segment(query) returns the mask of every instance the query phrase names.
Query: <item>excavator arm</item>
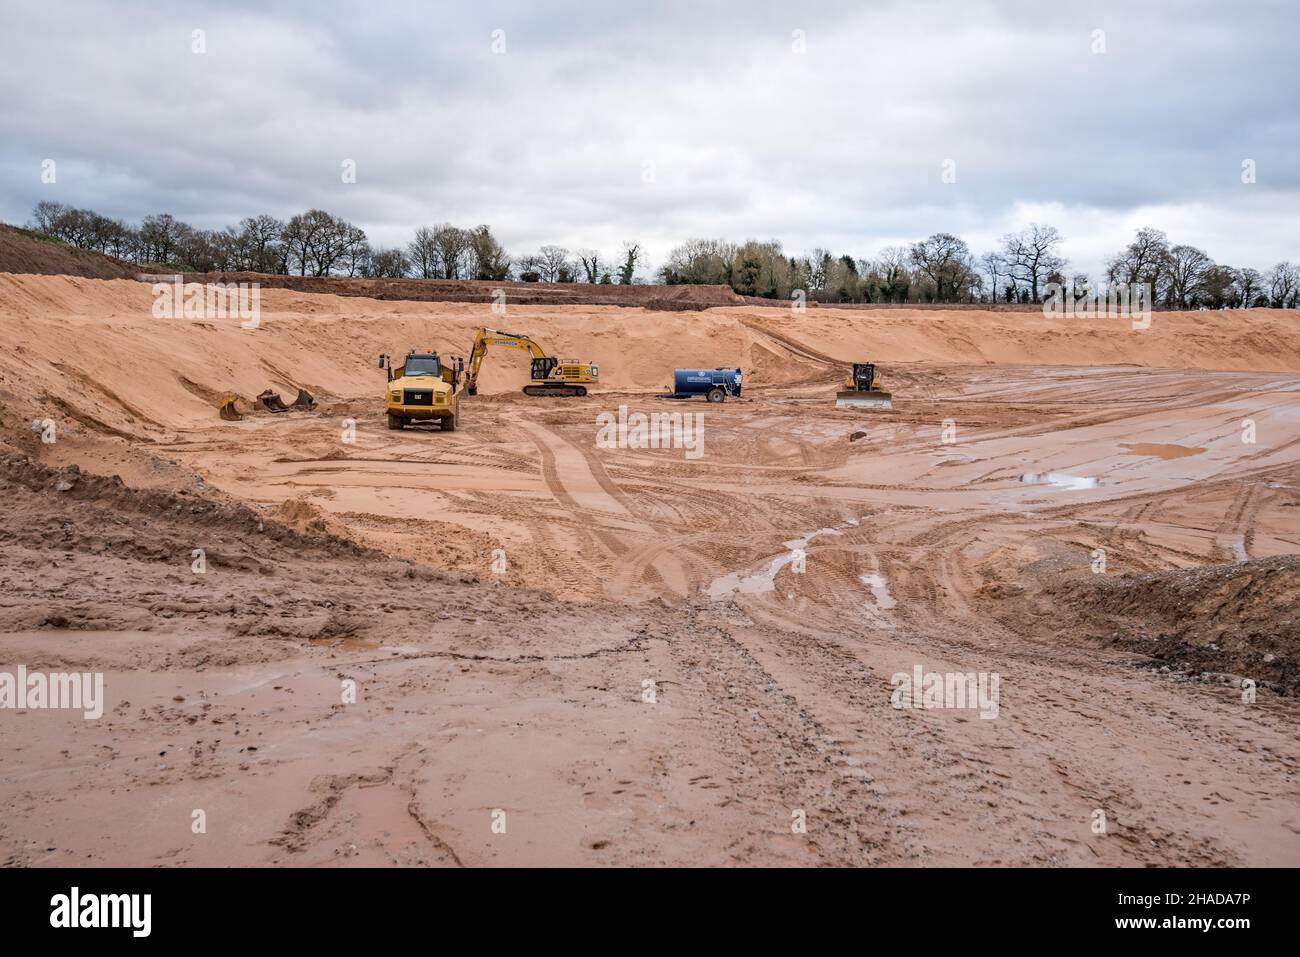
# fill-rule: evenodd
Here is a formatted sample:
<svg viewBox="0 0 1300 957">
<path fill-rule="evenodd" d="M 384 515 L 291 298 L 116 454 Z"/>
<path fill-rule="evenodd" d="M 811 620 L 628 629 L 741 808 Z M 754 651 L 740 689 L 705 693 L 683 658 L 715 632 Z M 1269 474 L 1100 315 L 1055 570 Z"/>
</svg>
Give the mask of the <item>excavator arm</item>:
<svg viewBox="0 0 1300 957">
<path fill-rule="evenodd" d="M 477 395 L 477 381 L 481 366 L 489 345 L 519 349 L 529 353 L 533 361 L 532 376 L 534 380 L 545 380 L 558 362 L 554 357 L 548 356 L 543 348 L 528 336 L 480 327 L 477 333 L 470 354 L 466 376 L 466 386 L 470 395 Z"/>
</svg>

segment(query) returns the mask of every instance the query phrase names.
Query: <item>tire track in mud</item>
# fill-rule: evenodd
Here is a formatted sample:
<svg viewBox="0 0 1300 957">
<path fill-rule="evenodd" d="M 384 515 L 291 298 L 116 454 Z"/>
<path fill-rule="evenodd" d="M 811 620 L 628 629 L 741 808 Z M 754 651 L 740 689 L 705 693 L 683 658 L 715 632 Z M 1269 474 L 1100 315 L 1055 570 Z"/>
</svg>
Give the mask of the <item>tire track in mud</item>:
<svg viewBox="0 0 1300 957">
<path fill-rule="evenodd" d="M 1235 850 L 1220 845 L 1216 837 L 1171 831 L 1151 806 L 1162 807 L 1173 797 L 1162 784 L 1152 786 L 1163 794 L 1158 802 L 1125 783 L 1132 744 L 1115 743 L 1099 761 L 1093 723 L 1101 720 L 1122 739 L 1161 740 L 1161 732 L 1139 727 L 1130 702 L 1149 678 L 1135 673 L 1119 677 L 1094 660 L 1085 667 L 1083 685 L 1078 684 L 1080 658 L 1020 647 L 1007 656 L 1009 633 L 975 646 L 971 629 L 956 643 L 931 630 L 890 632 L 888 638 L 794 626 L 785 618 L 772 619 L 768 605 L 747 599 L 739 612 L 752 622 L 747 626 L 728 622 L 724 627 L 840 749 L 844 766 L 866 771 L 887 817 L 905 822 L 898 836 L 905 838 L 897 864 L 915 856 L 934 864 L 1167 864 L 1181 862 L 1222 865 L 1241 863 Z M 999 720 L 987 723 L 946 712 L 899 711 L 891 707 L 887 661 L 897 661 L 900 647 L 909 648 L 916 663 L 930 669 L 1001 671 L 1015 695 L 1004 695 Z M 1091 811 L 1101 805 L 1125 834 L 1124 840 L 1095 846 L 1088 833 Z M 1156 699 L 1139 710 L 1143 723 L 1167 723 L 1169 702 Z M 1207 760 L 1194 743 L 1175 760 Z M 1053 767 L 1058 786 L 1045 789 L 1040 768 Z M 983 835 L 985 844 L 972 847 L 971 835 Z M 1061 711 L 1084 719 L 1061 722 Z"/>
<path fill-rule="evenodd" d="M 551 494 L 561 506 L 570 511 L 577 511 L 579 507 L 576 501 L 572 498 L 560 479 L 555 455 L 549 445 L 533 430 L 525 427 L 524 430 L 538 449 L 541 461 L 541 468 L 544 480 Z"/>
<path fill-rule="evenodd" d="M 805 810 L 809 824 L 803 841 L 820 863 L 876 867 L 899 858 L 895 847 L 903 830 L 883 807 L 869 774 L 857 767 L 853 757 L 841 749 L 834 732 L 799 703 L 730 628 L 714 620 L 710 611 L 692 606 L 686 641 L 673 642 L 671 648 L 682 674 L 690 676 L 689 687 L 696 699 L 693 703 L 708 723 L 700 732 L 717 743 L 732 765 L 741 769 L 740 780 L 732 782 L 726 802 L 735 802 L 788 832 L 792 811 Z M 746 847 L 737 860 L 743 864 L 755 854 Z"/>
<path fill-rule="evenodd" d="M 1261 485 L 1257 482 L 1244 483 L 1229 505 L 1223 521 L 1215 528 L 1215 555 L 1227 561 L 1246 561 L 1250 558 L 1248 549 L 1253 542 L 1255 521 L 1261 506 Z"/>
<path fill-rule="evenodd" d="M 574 513 L 583 534 L 594 546 L 572 561 L 574 569 L 581 564 L 596 565 L 592 583 L 597 592 L 612 598 L 628 600 L 639 582 L 646 580 L 679 597 L 686 597 L 693 579 L 686 571 L 682 558 L 672 552 L 672 542 L 663 547 L 638 548 L 627 541 L 629 535 L 635 538 L 656 536 L 657 532 L 634 501 L 610 477 L 595 453 L 545 425 L 534 421 L 518 423 L 540 450 L 544 478 L 553 496 L 563 508 Z M 592 480 L 614 507 L 607 510 L 631 517 L 632 529 L 626 530 L 592 526 L 583 508 L 565 482 L 555 450 L 555 444 L 561 444 L 579 458 Z M 597 543 L 613 558 L 608 567 L 592 561 Z M 556 565 L 570 565 L 570 560 L 556 559 Z"/>
</svg>

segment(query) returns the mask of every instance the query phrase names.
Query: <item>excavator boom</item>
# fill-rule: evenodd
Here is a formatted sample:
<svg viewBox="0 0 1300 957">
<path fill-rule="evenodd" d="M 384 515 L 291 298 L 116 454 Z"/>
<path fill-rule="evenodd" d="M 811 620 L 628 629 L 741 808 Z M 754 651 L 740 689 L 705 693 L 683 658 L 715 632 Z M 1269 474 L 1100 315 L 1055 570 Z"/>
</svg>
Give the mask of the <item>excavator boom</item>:
<svg viewBox="0 0 1300 957">
<path fill-rule="evenodd" d="M 531 360 L 530 383 L 521 390 L 531 396 L 585 396 L 587 392 L 585 385 L 597 382 L 598 366 L 571 360 L 561 361 L 548 353 L 534 340 L 526 335 L 485 328 L 478 329 L 471 351 L 466 373 L 466 386 L 470 395 L 476 395 L 478 376 L 489 345 L 523 350 L 529 353 Z"/>
</svg>

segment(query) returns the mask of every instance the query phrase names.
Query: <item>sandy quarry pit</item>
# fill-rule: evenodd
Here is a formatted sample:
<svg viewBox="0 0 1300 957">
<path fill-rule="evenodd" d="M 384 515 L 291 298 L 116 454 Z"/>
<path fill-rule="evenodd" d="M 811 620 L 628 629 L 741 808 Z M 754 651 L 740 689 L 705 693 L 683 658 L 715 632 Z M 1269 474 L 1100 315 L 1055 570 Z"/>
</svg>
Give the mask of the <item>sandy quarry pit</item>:
<svg viewBox="0 0 1300 957">
<path fill-rule="evenodd" d="M 0 421 L 10 453 L 0 474 L 0 669 L 103 670 L 109 707 L 98 722 L 55 711 L 0 712 L 0 864 L 289 864 L 1300 865 L 1300 721 L 1295 600 L 1300 531 L 1300 316 L 1281 312 L 1160 314 L 1144 333 L 1119 320 L 1061 321 L 1026 313 L 725 309 L 678 313 L 606 306 L 518 306 L 501 318 L 479 303 L 404 303 L 266 289 L 261 328 L 151 318 L 148 286 L 130 281 L 0 275 Z M 604 385 L 585 399 L 528 399 L 515 391 L 527 374 L 521 357 L 495 352 L 457 432 L 385 430 L 375 355 L 416 346 L 463 354 L 477 324 L 527 332 L 565 356 L 599 361 Z M 914 670 L 999 673 L 999 714 L 893 708 L 891 677 Z M 703 413 L 705 453 L 596 447 L 597 416 L 619 409 Z M 654 401 L 676 365 L 744 367 L 747 398 L 715 406 Z M 318 411 L 221 422 L 215 403 L 227 389 L 249 398 L 267 387 L 314 392 Z M 891 412 L 835 409 L 843 362 L 877 360 L 896 399 Z M 44 446 L 28 427 L 37 416 L 57 422 L 59 441 Z M 1241 676 L 1259 680 L 1257 700 L 1243 703 Z M 205 549 L 207 573 L 191 572 L 192 549 Z M 358 703 L 340 703 L 346 680 L 357 682 Z M 193 810 L 206 812 L 207 833 L 192 833 Z"/>
</svg>

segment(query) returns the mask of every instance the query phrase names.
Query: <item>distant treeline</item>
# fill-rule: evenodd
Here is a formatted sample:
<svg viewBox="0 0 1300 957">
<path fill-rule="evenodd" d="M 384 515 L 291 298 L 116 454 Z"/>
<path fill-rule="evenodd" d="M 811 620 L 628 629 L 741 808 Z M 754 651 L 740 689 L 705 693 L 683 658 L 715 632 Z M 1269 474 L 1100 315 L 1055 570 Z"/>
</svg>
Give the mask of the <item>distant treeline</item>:
<svg viewBox="0 0 1300 957">
<path fill-rule="evenodd" d="M 778 241 L 690 239 L 674 249 L 654 277 L 665 284 L 721 284 L 745 295 L 784 300 L 803 294 L 812 301 L 853 303 L 1042 302 L 1050 283 L 1082 289 L 1120 284 L 1150 284 L 1154 302 L 1175 308 L 1296 307 L 1300 292 L 1300 267 L 1284 261 L 1265 271 L 1218 264 L 1197 246 L 1171 244 L 1162 230 L 1139 228 L 1133 241 L 1107 261 L 1105 275 L 1093 278 L 1070 270 L 1059 250 L 1064 239 L 1055 227 L 1035 224 L 1004 236 L 995 249 L 976 256 L 959 236 L 941 232 L 909 245 L 889 246 L 869 260 L 818 249 L 800 256 L 787 256 Z M 322 210 L 312 209 L 284 221 L 269 215 L 252 216 L 222 230 L 200 230 L 165 213 L 146 217 L 137 225 L 45 200 L 36 204 L 28 228 L 80 248 L 93 249 L 139 265 L 205 272 L 244 271 L 315 276 L 505 280 L 552 283 L 633 283 L 644 256 L 638 243 L 625 243 L 616 258 L 607 261 L 599 251 L 547 245 L 532 254 L 512 259 L 485 224 L 467 229 L 449 224 L 419 228 L 403 248 L 374 248 L 361 228 Z"/>
</svg>

